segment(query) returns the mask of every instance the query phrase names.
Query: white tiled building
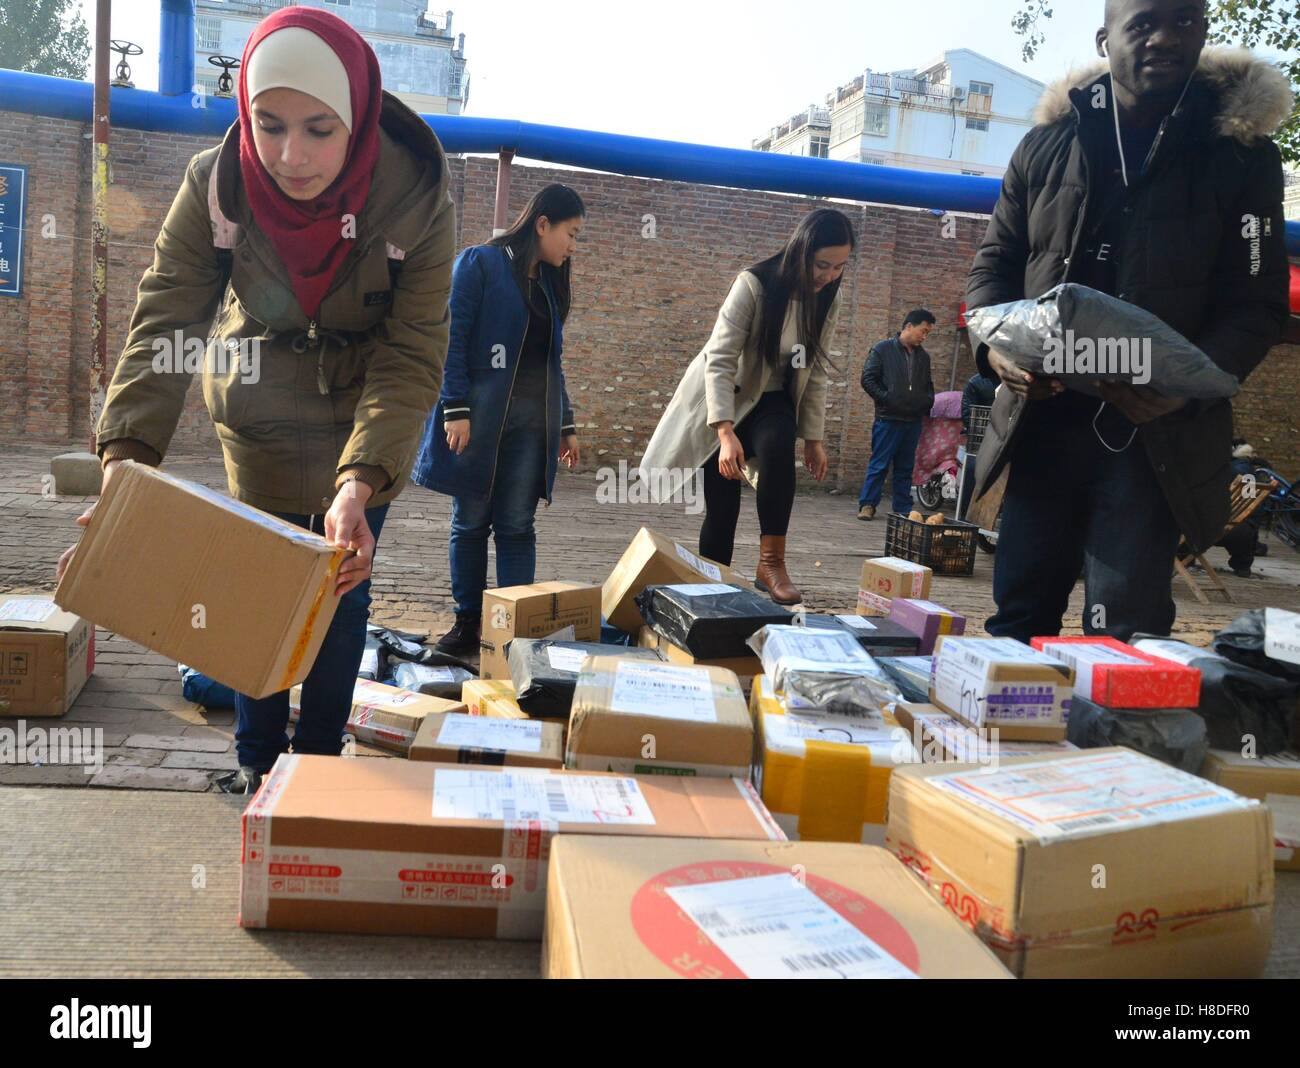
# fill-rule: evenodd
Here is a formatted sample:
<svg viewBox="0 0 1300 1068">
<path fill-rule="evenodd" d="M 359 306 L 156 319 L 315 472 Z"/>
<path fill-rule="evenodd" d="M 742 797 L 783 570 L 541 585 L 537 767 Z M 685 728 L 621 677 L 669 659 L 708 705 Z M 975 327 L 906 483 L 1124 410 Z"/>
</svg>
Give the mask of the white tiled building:
<svg viewBox="0 0 1300 1068">
<path fill-rule="evenodd" d="M 1032 125 L 1032 112 L 1045 87 L 1041 82 L 968 49 L 952 49 L 924 67 L 890 72 L 867 71 L 827 95 L 823 104 L 812 104 L 753 143 L 754 149 L 927 170 L 1001 177 L 1015 146 Z"/>
</svg>

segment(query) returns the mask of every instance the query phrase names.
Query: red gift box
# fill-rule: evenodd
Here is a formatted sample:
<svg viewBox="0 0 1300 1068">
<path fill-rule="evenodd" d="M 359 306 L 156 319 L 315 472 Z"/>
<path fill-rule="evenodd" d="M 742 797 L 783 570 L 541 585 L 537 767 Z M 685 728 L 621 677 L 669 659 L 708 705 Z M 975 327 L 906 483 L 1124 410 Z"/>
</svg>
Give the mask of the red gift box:
<svg viewBox="0 0 1300 1068">
<path fill-rule="evenodd" d="M 1201 674 L 1198 669 L 1152 655 L 1110 637 L 1100 636 L 1032 637 L 1031 646 L 1069 664 L 1076 672 L 1075 691 L 1095 703 L 1110 708 L 1134 709 L 1149 708 L 1196 708 L 1199 703 Z"/>
</svg>

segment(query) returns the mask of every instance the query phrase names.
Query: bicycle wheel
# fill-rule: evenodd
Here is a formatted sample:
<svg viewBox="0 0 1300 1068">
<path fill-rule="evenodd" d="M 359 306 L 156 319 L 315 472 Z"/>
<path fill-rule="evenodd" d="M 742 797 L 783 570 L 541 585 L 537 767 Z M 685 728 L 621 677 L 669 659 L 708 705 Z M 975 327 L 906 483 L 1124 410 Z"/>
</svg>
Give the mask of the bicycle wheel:
<svg viewBox="0 0 1300 1068">
<path fill-rule="evenodd" d="M 942 504 L 942 476 L 936 476 L 931 478 L 917 488 L 917 497 L 920 504 L 928 510 L 938 510 Z"/>
</svg>

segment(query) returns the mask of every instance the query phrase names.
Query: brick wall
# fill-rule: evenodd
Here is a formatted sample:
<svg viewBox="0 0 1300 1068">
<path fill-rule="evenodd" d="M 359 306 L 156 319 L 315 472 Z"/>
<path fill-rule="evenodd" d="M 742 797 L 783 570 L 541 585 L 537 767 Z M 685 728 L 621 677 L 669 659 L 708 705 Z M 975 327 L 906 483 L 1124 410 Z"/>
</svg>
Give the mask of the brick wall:
<svg viewBox="0 0 1300 1068">
<path fill-rule="evenodd" d="M 574 304 L 566 331 L 566 375 L 578 418 L 586 468 L 637 459 L 683 371 L 707 338 L 736 271 L 779 249 L 800 216 L 821 202 L 793 196 L 517 165 L 512 172 L 511 217 L 542 184 L 557 180 L 574 186 L 589 210 L 574 268 Z M 29 166 L 28 239 L 25 289 L 21 299 L 0 298 L 0 438 L 83 444 L 88 440 L 88 384 L 91 332 L 89 127 L 78 123 L 0 111 L 0 161 Z M 836 203 L 853 221 L 860 243 L 843 282 L 845 306 L 835 344 L 843 373 L 834 375 L 828 398 L 827 442 L 833 483 L 856 489 L 869 453 L 871 407 L 857 381 L 870 345 L 896 330 L 907 310 L 920 304 L 933 310 L 940 321 L 928 344 L 937 388 L 947 388 L 956 346 L 958 390 L 973 369 L 969 348 L 954 327 L 971 257 L 985 227 L 982 217 L 958 217 L 954 236 L 931 212 Z M 115 129 L 110 204 L 109 365 L 123 345 L 139 279 L 152 258 L 152 242 L 191 156 L 214 143 L 205 138 Z M 1236 403 L 1239 432 L 1255 441 L 1259 451 L 1295 474 L 1300 445 L 1300 348 L 1279 346 L 1249 381 Z M 489 238 L 498 165 L 489 157 L 450 161 L 462 246 Z M 216 440 L 195 382 L 172 447 L 190 452 L 217 452 Z M 53 216 L 55 237 L 42 237 L 42 218 Z M 655 237 L 643 236 L 647 214 L 653 217 Z"/>
</svg>

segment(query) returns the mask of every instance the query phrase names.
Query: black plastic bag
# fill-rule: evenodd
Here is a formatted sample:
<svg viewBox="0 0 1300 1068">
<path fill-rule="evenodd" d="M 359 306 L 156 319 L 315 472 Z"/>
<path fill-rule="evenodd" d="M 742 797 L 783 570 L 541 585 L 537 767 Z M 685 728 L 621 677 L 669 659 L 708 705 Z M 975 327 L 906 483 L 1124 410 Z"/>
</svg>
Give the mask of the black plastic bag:
<svg viewBox="0 0 1300 1068">
<path fill-rule="evenodd" d="M 867 652 L 874 657 L 905 657 L 917 655 L 921 638 L 895 621 L 879 617 L 870 618 L 853 614 L 839 614 L 835 615 L 805 612 L 798 612 L 795 616 L 795 624 L 804 627 L 847 631 L 853 635 Z"/>
<path fill-rule="evenodd" d="M 1239 391 L 1238 379 L 1217 366 L 1204 352 L 1154 314 L 1125 301 L 1078 283 L 1062 283 L 1039 297 L 980 308 L 965 313 L 971 334 L 1033 374 L 1059 379 L 1069 388 L 1098 397 L 1097 381 L 1146 385 L 1165 396 L 1207 399 L 1229 398 Z M 1096 362 L 1084 369 L 1091 346 Z M 1065 364 L 1051 362 L 1063 356 L 1069 360 Z"/>
<path fill-rule="evenodd" d="M 896 684 L 899 690 L 907 701 L 915 703 L 929 703 L 929 681 L 931 672 L 932 656 L 908 656 L 906 657 L 881 657 L 878 662 Z"/>
<path fill-rule="evenodd" d="M 360 666 L 357 677 L 373 681 L 382 681 L 389 675 L 389 669 L 384 647 L 377 637 L 371 634 L 367 634 Z"/>
<path fill-rule="evenodd" d="M 1244 612 L 1217 633 L 1211 643 L 1214 651 L 1230 660 L 1289 682 L 1300 684 L 1300 665 L 1268 656 L 1265 651 L 1266 623 L 1266 609 L 1254 609 Z"/>
<path fill-rule="evenodd" d="M 644 620 L 658 635 L 700 660 L 748 657 L 753 653 L 746 643 L 750 636 L 767 624 L 791 624 L 793 615 L 757 592 L 719 583 L 648 585 L 635 599 Z"/>
<path fill-rule="evenodd" d="M 1209 747 L 1205 718 L 1196 711 L 1188 709 L 1117 709 L 1101 706 L 1076 692 L 1071 700 L 1067 729 L 1067 740 L 1081 748 L 1125 746 L 1192 774 L 1199 773 Z"/>
<path fill-rule="evenodd" d="M 789 712 L 820 711 L 855 717 L 879 717 L 894 704 L 905 698 L 892 681 L 865 675 L 842 675 L 796 670 L 788 670 L 784 676 L 784 703 Z"/>
<path fill-rule="evenodd" d="M 519 707 L 531 717 L 565 717 L 569 714 L 581 664 L 589 656 L 612 655 L 662 662 L 662 658 L 656 650 L 561 640 L 514 638 L 507 645 L 507 660 Z"/>
<path fill-rule="evenodd" d="M 1198 668 L 1202 675 L 1200 704 L 1196 710 L 1206 722 L 1208 742 L 1211 748 L 1239 751 L 1252 739 L 1255 754 L 1262 756 L 1279 752 L 1287 748 L 1300 686 L 1227 659 L 1209 650 L 1200 649 L 1172 639 L 1134 635 L 1131 642 L 1137 649 Z"/>
<path fill-rule="evenodd" d="M 386 660 L 386 670 L 379 680 L 391 685 L 396 665 L 393 661 L 403 661 L 421 664 L 458 666 L 475 674 L 473 666 L 459 658 L 439 651 L 433 647 L 422 644 L 428 633 L 403 632 L 369 623 L 367 629 L 368 636 L 379 643 Z"/>
<path fill-rule="evenodd" d="M 473 672 L 460 666 L 418 664 L 410 662 L 400 662 L 392 673 L 392 685 L 408 690 L 445 699 L 459 701 L 463 683 L 476 678 Z"/>
</svg>

